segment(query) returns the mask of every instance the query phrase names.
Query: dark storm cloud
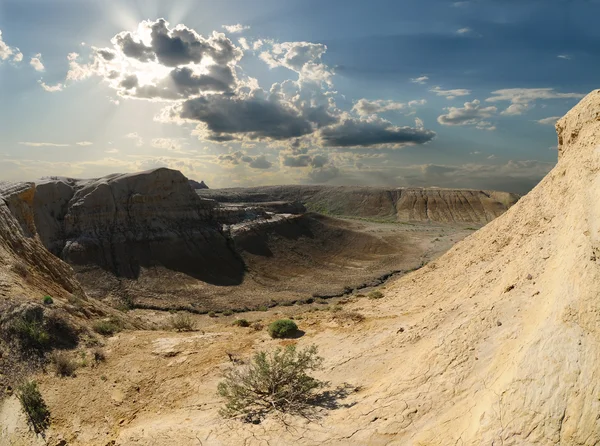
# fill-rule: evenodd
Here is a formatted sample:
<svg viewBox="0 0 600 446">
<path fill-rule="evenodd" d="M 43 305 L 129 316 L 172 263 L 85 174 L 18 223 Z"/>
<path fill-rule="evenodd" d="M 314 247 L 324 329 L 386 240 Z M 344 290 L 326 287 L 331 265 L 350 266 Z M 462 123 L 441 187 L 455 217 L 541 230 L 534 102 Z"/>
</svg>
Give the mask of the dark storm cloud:
<svg viewBox="0 0 600 446">
<path fill-rule="evenodd" d="M 199 64 L 205 56 L 209 56 L 216 64 L 224 65 L 241 56 L 241 52 L 224 34 L 214 33 L 208 38 L 204 38 L 193 30 L 181 25 L 179 25 L 172 29 L 168 28 L 168 23 L 163 18 L 153 22 L 143 22 L 150 31 L 151 41 L 149 47 L 140 41 L 136 40 L 131 32 L 122 32 L 116 36 L 114 42 L 123 52 L 127 56 L 143 62 L 156 61 L 164 66 L 175 67 L 192 63 Z"/>
<path fill-rule="evenodd" d="M 367 120 L 347 119 L 338 125 L 322 129 L 320 135 L 322 141 L 325 146 L 334 147 L 350 147 L 357 146 L 364 147 L 384 145 L 404 145 L 423 144 L 432 140 L 437 135 L 433 131 L 421 128 L 401 127 L 395 127 L 388 121 L 381 119 Z"/>
<path fill-rule="evenodd" d="M 300 116 L 293 110 L 278 103 L 256 98 L 245 99 L 225 96 L 212 95 L 188 100 L 182 105 L 181 118 L 204 122 L 211 133 L 207 138 L 214 141 L 223 136 L 245 136 L 251 139 L 268 139 L 283 140 L 303 136 L 313 131 L 309 121 Z"/>
<path fill-rule="evenodd" d="M 272 167 L 272 163 L 266 159 L 265 155 L 250 156 L 241 151 L 238 151 L 228 154 L 219 155 L 217 158 L 217 163 L 224 165 L 239 165 L 242 163 L 246 163 L 251 168 L 264 170 Z"/>
</svg>

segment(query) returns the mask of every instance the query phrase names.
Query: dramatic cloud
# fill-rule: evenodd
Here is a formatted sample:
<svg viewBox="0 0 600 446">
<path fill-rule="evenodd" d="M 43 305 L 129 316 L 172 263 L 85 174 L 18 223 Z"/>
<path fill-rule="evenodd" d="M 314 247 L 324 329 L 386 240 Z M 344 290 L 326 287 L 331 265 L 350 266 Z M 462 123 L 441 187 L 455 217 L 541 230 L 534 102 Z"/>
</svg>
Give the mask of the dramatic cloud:
<svg viewBox="0 0 600 446">
<path fill-rule="evenodd" d="M 402 127 L 398 127 L 386 120 L 379 118 L 360 119 L 346 118 L 340 123 L 336 125 L 324 128 L 320 133 L 321 142 L 324 146 L 333 147 L 364 147 L 377 146 L 400 147 L 407 145 L 423 144 L 432 140 L 435 136 L 435 132 L 421 128 Z"/>
<path fill-rule="evenodd" d="M 481 129 L 494 129 L 491 123 L 484 120 L 495 115 L 497 111 L 496 106 L 482 107 L 479 100 L 473 100 L 475 101 L 465 103 L 463 107 L 449 107 L 444 109 L 449 113 L 439 116 L 437 120 L 440 124 L 450 126 L 475 126 Z"/>
<path fill-rule="evenodd" d="M 331 85 L 331 80 L 333 73 L 331 69 L 322 62 L 322 56 L 326 53 L 327 49 L 326 45 L 306 42 L 285 42 L 272 44 L 271 49 L 261 53 L 260 58 L 268 64 L 270 68 L 280 67 L 284 67 L 296 72 L 300 75 L 300 80 L 306 79 L 323 82 Z"/>
<path fill-rule="evenodd" d="M 450 100 L 462 96 L 467 96 L 471 94 L 471 90 L 465 89 L 457 89 L 443 90 L 440 86 L 436 86 L 428 91 L 435 93 L 438 96 L 443 96 Z"/>
<path fill-rule="evenodd" d="M 308 174 L 308 178 L 312 183 L 321 184 L 326 183 L 335 178 L 339 176 L 340 172 L 339 168 L 333 165 L 327 165 L 327 166 L 319 168 L 312 169 Z"/>
<path fill-rule="evenodd" d="M 231 25 L 224 25 L 222 26 L 227 32 L 232 33 L 240 33 L 246 30 L 250 29 L 250 26 L 244 26 L 238 23 L 239 24 Z"/>
<path fill-rule="evenodd" d="M 545 125 L 555 125 L 555 123 L 561 118 L 559 117 L 555 116 L 553 117 L 549 117 L 538 120 L 536 121 L 540 124 Z"/>
<path fill-rule="evenodd" d="M 30 64 L 36 71 L 41 72 L 45 71 L 45 67 L 41 61 L 41 54 L 37 53 L 30 61 Z"/>
<path fill-rule="evenodd" d="M 182 24 L 171 28 L 164 19 L 153 21 L 142 21 L 135 32 L 122 31 L 111 40 L 112 47 L 102 48 L 92 48 L 93 52 L 90 63 L 81 63 L 78 53 L 72 53 L 68 55 L 69 64 L 68 81 L 79 81 L 94 75 L 102 77 L 120 96 L 133 98 L 166 101 L 184 100 L 204 94 L 221 93 L 231 93 L 238 84 L 234 68 L 237 62 L 242 56 L 242 50 L 238 48 L 222 33 L 213 32 L 209 37 L 204 37 Z"/>
<path fill-rule="evenodd" d="M 421 76 L 416 78 L 412 78 L 409 80 L 413 83 L 421 84 L 422 85 L 426 84 L 429 79 L 429 77 L 427 76 Z"/>
<path fill-rule="evenodd" d="M 580 99 L 584 97 L 584 94 L 574 93 L 560 93 L 551 88 L 517 88 L 513 89 L 503 89 L 492 92 L 492 97 L 485 100 L 488 102 L 499 102 L 506 101 L 512 104 L 501 114 L 508 115 L 519 115 L 532 107 L 534 102 L 538 100 L 561 99 Z"/>
<path fill-rule="evenodd" d="M 55 85 L 49 85 L 44 82 L 40 80 L 38 82 L 42 88 L 46 91 L 51 93 L 58 92 L 62 91 L 64 88 L 64 84 L 60 83 L 59 83 Z"/>
<path fill-rule="evenodd" d="M 321 168 L 330 160 L 326 154 L 319 154 L 309 153 L 309 149 L 306 147 L 302 147 L 297 140 L 293 142 L 288 150 L 281 151 L 279 155 L 281 165 L 286 167 L 299 168 L 308 167 Z"/>
<path fill-rule="evenodd" d="M 248 156 L 245 152 L 241 151 L 237 151 L 232 153 L 219 155 L 217 158 L 217 163 L 223 165 L 227 165 L 234 166 L 239 165 L 243 163 L 247 164 L 251 168 L 264 170 L 272 167 L 272 163 L 266 159 L 265 155 L 253 156 Z"/>
<path fill-rule="evenodd" d="M 257 140 L 266 139 L 283 140 L 307 135 L 313 131 L 311 124 L 307 119 L 302 117 L 293 109 L 282 104 L 258 98 L 241 98 L 214 95 L 189 100 L 183 104 L 180 116 L 185 119 L 200 121 L 205 125 L 205 131 L 201 132 L 206 139 L 216 141 L 224 141 L 247 138 Z"/>
</svg>

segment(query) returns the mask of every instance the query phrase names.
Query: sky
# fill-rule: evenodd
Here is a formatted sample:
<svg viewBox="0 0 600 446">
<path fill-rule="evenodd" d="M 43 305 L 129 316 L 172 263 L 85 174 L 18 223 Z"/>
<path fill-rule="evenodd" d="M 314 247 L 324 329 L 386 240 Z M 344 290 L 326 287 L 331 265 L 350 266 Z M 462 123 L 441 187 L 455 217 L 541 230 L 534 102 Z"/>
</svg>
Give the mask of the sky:
<svg viewBox="0 0 600 446">
<path fill-rule="evenodd" d="M 600 0 L 219 0 L 0 0 L 0 180 L 31 180 L 47 176 L 86 178 L 165 167 L 181 170 L 188 178 L 203 180 L 212 188 L 283 184 L 310 184 L 476 188 L 526 193 L 555 165 L 557 159 L 555 121 L 598 85 L 600 42 Z"/>
</svg>

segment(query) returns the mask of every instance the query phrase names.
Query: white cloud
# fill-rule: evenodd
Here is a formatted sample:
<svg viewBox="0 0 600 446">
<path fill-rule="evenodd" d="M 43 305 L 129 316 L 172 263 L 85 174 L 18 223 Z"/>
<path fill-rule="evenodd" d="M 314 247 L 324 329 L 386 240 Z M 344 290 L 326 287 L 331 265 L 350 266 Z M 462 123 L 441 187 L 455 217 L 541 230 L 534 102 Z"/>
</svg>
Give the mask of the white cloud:
<svg viewBox="0 0 600 446">
<path fill-rule="evenodd" d="M 13 57 L 13 62 L 18 63 L 22 62 L 22 61 L 24 57 L 22 53 L 17 49 L 16 50 L 15 48 L 16 52 Z"/>
<path fill-rule="evenodd" d="M 556 57 L 562 59 L 567 60 L 571 60 L 571 56 L 570 55 L 562 54 L 560 55 L 559 55 Z"/>
<path fill-rule="evenodd" d="M 493 106 L 487 107 L 482 107 L 479 100 L 473 100 L 475 101 L 465 103 L 463 107 L 449 107 L 445 109 L 448 113 L 440 116 L 437 119 L 440 124 L 450 126 L 475 126 L 479 129 L 485 129 L 492 130 L 496 128 L 489 122 L 485 120 L 495 115 L 497 111 L 497 107 Z"/>
<path fill-rule="evenodd" d="M 38 82 L 42 88 L 46 91 L 51 93 L 58 92 L 62 91 L 64 88 L 64 84 L 60 83 L 53 85 L 49 85 L 44 82 L 40 79 Z"/>
<path fill-rule="evenodd" d="M 119 153 L 119 150 L 115 148 L 111 148 L 113 149 L 109 149 L 105 151 L 105 153 L 114 154 Z"/>
<path fill-rule="evenodd" d="M 222 26 L 227 32 L 232 33 L 240 33 L 246 30 L 250 29 L 250 26 L 244 26 L 238 23 L 239 24 L 231 25 L 224 25 Z"/>
<path fill-rule="evenodd" d="M 42 55 L 39 53 L 30 59 L 30 64 L 36 71 L 41 72 L 45 71 L 45 68 L 41 60 Z"/>
<path fill-rule="evenodd" d="M 549 117 L 538 120 L 536 122 L 542 125 L 553 125 L 561 118 L 557 116 L 553 116 L 555 117 Z"/>
<path fill-rule="evenodd" d="M 2 32 L 0 29 L 0 60 L 4 61 L 8 59 L 9 57 L 13 55 L 14 51 L 14 49 L 9 46 L 3 41 L 2 36 Z"/>
<path fill-rule="evenodd" d="M 507 101 L 512 104 L 501 114 L 508 115 L 520 115 L 533 106 L 533 103 L 538 100 L 563 99 L 580 99 L 584 97 L 584 94 L 574 93 L 563 93 L 557 92 L 552 88 L 516 88 L 514 89 L 505 89 L 493 91 L 491 97 L 485 100 L 488 102 L 498 102 Z"/>
<path fill-rule="evenodd" d="M 68 147 L 71 145 L 67 144 L 58 143 L 44 142 L 19 142 L 20 146 L 21 145 L 32 147 Z"/>
<path fill-rule="evenodd" d="M 180 139 L 170 138 L 154 138 L 151 142 L 152 147 L 157 148 L 173 151 L 180 151 L 182 148 L 182 143 Z"/>
<path fill-rule="evenodd" d="M 331 69 L 322 62 L 322 56 L 326 53 L 327 49 L 326 45 L 307 42 L 285 42 L 271 44 L 271 48 L 262 52 L 259 57 L 271 68 L 280 67 L 287 68 L 298 73 L 301 80 L 319 81 L 331 85 L 333 73 Z"/>
<path fill-rule="evenodd" d="M 83 147 L 93 145 L 93 143 L 89 141 L 80 141 L 82 142 L 77 142 L 76 145 L 81 146 L 85 146 Z"/>
<path fill-rule="evenodd" d="M 136 146 L 139 147 L 143 146 L 144 142 L 143 138 L 136 132 L 133 132 L 126 135 L 125 134 L 125 138 L 133 140 Z"/>
<path fill-rule="evenodd" d="M 426 84 L 429 79 L 429 77 L 425 75 L 415 78 L 412 78 L 409 80 L 413 83 L 421 84 L 422 85 Z"/>
<path fill-rule="evenodd" d="M 527 103 L 514 103 L 516 104 L 511 104 L 508 108 L 501 112 L 501 115 L 506 115 L 510 116 L 521 115 L 525 112 L 531 108 L 531 105 Z"/>
<path fill-rule="evenodd" d="M 464 35 L 472 32 L 472 30 L 470 28 L 466 27 L 465 28 L 461 28 L 456 31 L 456 33 L 460 35 Z"/>
<path fill-rule="evenodd" d="M 456 98 L 456 97 L 467 96 L 471 94 L 471 90 L 465 89 L 457 89 L 443 90 L 440 86 L 436 86 L 429 90 L 429 91 L 434 93 L 438 96 L 442 96 L 447 98 L 449 100 Z"/>
</svg>

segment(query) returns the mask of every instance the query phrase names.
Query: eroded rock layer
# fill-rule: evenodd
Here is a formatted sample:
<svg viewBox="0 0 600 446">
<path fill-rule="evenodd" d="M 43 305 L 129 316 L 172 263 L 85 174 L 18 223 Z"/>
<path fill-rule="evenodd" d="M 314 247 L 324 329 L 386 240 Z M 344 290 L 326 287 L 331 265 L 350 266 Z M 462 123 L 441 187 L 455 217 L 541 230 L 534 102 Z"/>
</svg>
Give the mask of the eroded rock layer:
<svg viewBox="0 0 600 446">
<path fill-rule="evenodd" d="M 387 188 L 340 186 L 271 186 L 265 187 L 201 190 L 197 191 L 200 196 L 214 199 L 220 202 L 257 203 L 278 201 L 299 202 L 305 205 L 308 210 L 329 215 L 384 218 L 405 221 L 452 223 L 467 223 L 484 224 L 503 214 L 506 210 L 516 203 L 519 197 L 510 193 L 491 191 L 439 189 L 435 188 Z"/>
</svg>

